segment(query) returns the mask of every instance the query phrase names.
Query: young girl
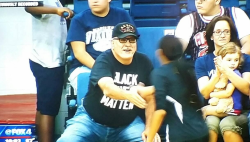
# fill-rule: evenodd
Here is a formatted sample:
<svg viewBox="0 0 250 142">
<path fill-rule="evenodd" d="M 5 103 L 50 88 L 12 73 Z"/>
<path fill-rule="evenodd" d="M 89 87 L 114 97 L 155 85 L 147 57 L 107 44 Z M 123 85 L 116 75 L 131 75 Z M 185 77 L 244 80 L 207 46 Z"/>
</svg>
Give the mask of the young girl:
<svg viewBox="0 0 250 142">
<path fill-rule="evenodd" d="M 155 87 L 156 109 L 152 117 L 151 123 L 149 128 L 149 132 L 147 136 L 147 142 L 152 142 L 154 136 L 160 128 L 165 133 L 159 132 L 163 141 L 179 142 L 208 142 L 208 129 L 202 117 L 202 113 L 195 111 L 198 109 L 190 103 L 190 98 L 193 92 L 196 92 L 197 84 L 193 69 L 193 66 L 183 62 L 177 60 L 182 56 L 182 48 L 181 44 L 179 40 L 173 36 L 167 35 L 161 39 L 159 47 L 161 47 L 157 51 L 162 66 L 152 72 L 151 79 L 152 83 Z"/>
<path fill-rule="evenodd" d="M 203 108 L 203 116 L 205 117 L 208 115 L 214 115 L 219 117 L 223 117 L 228 115 L 226 114 L 239 115 L 241 112 L 242 107 L 241 103 L 241 99 L 242 95 L 237 88 L 236 90 L 235 87 L 230 81 L 228 81 L 227 77 L 224 76 L 217 70 L 214 72 L 218 75 L 220 75 L 220 79 L 215 86 L 215 90 L 214 91 L 210 93 L 210 97 L 209 104 L 211 104 L 204 107 Z M 222 63 L 227 66 L 234 71 L 237 75 L 241 76 L 241 74 L 237 68 L 241 65 L 243 61 L 241 51 L 239 47 L 234 43 L 233 42 L 229 42 L 220 49 L 217 54 L 219 57 L 220 55 L 222 59 Z M 225 114 L 223 115 L 220 114 Z"/>
</svg>

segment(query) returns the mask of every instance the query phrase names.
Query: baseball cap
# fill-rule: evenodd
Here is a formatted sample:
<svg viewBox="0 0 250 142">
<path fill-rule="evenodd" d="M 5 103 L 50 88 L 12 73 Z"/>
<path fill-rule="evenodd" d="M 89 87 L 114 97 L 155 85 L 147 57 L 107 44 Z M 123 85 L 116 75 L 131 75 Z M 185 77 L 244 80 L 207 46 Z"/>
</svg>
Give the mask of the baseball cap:
<svg viewBox="0 0 250 142">
<path fill-rule="evenodd" d="M 120 23 L 115 26 L 112 33 L 112 39 L 113 37 L 124 38 L 128 36 L 134 36 L 135 38 L 139 38 L 139 34 L 138 36 L 136 32 L 136 27 L 130 23 L 126 22 L 122 22 L 124 23 Z"/>
</svg>

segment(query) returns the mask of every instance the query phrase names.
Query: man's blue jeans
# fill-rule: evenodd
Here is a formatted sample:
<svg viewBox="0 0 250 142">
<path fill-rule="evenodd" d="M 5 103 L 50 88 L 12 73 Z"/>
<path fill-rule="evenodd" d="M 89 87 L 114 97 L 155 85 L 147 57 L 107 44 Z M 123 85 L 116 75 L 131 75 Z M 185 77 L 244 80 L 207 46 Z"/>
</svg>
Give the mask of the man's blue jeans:
<svg viewBox="0 0 250 142">
<path fill-rule="evenodd" d="M 57 141 L 58 142 L 142 142 L 142 138 L 141 135 L 144 130 L 145 126 L 143 122 L 140 117 L 136 117 L 134 121 L 130 124 L 127 126 L 117 128 L 113 128 L 102 125 L 98 123 L 94 122 L 94 120 L 90 118 L 83 105 L 79 106 L 77 111 L 74 117 L 71 119 L 67 121 L 67 127 L 63 134 L 61 136 Z"/>
</svg>

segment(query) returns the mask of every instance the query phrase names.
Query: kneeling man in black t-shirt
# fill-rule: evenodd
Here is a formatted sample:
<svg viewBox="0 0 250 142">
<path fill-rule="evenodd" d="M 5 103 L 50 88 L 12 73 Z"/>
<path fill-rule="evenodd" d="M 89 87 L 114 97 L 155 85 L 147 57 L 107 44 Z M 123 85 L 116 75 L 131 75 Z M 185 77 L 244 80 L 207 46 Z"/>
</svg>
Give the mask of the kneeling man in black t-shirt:
<svg viewBox="0 0 250 142">
<path fill-rule="evenodd" d="M 102 53 L 96 60 L 91 72 L 89 85 L 87 94 L 83 101 L 83 105 L 79 106 L 75 116 L 67 122 L 67 127 L 58 142 L 70 141 L 79 142 L 85 141 L 86 142 L 121 142 L 129 141 L 138 142 L 143 141 L 141 136 L 144 136 L 144 132 L 149 130 L 147 128 L 151 113 L 155 110 L 154 87 L 150 86 L 149 79 L 150 73 L 153 68 L 152 64 L 148 58 L 143 54 L 136 52 L 138 35 L 135 26 L 127 22 L 116 25 L 112 34 L 112 48 Z M 144 108 L 146 111 L 146 127 L 139 115 Z"/>
</svg>

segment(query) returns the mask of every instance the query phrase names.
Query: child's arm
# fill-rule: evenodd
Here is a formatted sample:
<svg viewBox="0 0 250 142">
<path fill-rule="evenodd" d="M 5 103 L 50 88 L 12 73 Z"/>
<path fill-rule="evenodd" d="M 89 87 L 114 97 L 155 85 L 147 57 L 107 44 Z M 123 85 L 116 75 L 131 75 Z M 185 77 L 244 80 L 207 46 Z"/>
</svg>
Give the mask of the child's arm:
<svg viewBox="0 0 250 142">
<path fill-rule="evenodd" d="M 148 133 L 147 137 L 146 142 L 152 142 L 154 139 L 155 135 L 158 131 L 167 113 L 165 110 L 156 110 L 153 115 L 150 125 L 149 133 Z"/>
<path fill-rule="evenodd" d="M 221 73 L 225 74 L 227 77 L 234 85 L 239 91 L 246 95 L 248 95 L 250 87 L 249 88 L 250 80 L 250 71 L 248 70 L 243 72 L 242 77 L 236 74 L 235 73 L 232 69 L 229 68 L 222 64 L 222 61 L 221 56 L 219 56 L 214 59 L 216 65 L 219 69 Z M 249 60 L 246 60 L 248 61 L 244 63 L 244 68 L 249 65 Z M 249 69 L 248 67 L 247 69 Z"/>
<path fill-rule="evenodd" d="M 231 83 L 229 83 L 226 87 L 226 89 L 221 91 L 215 92 L 211 92 L 210 94 L 210 98 L 215 97 L 220 99 L 223 98 L 227 98 L 231 96 L 232 96 L 233 92 L 235 88 L 235 86 Z"/>
</svg>

